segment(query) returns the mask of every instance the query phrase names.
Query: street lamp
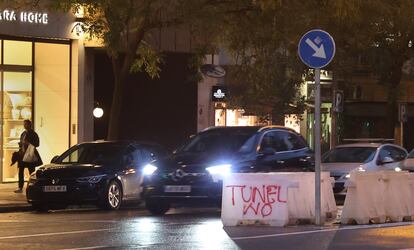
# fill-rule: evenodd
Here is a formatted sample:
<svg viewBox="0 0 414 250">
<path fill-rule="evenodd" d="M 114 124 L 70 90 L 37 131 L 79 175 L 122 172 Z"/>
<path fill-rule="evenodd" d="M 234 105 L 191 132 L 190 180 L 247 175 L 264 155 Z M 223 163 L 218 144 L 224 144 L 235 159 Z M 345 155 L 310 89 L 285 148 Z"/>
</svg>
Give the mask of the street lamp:
<svg viewBox="0 0 414 250">
<path fill-rule="evenodd" d="M 102 108 L 98 107 L 97 107 L 93 110 L 93 114 L 95 118 L 101 118 L 103 116 L 104 112 Z"/>
</svg>

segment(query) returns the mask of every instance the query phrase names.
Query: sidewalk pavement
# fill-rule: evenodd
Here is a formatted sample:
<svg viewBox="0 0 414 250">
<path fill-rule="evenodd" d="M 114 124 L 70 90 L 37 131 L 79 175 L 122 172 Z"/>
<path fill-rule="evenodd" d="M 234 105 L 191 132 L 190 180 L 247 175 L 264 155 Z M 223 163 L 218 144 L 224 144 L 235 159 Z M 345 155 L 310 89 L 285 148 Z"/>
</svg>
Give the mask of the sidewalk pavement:
<svg viewBox="0 0 414 250">
<path fill-rule="evenodd" d="M 31 206 L 26 200 L 25 190 L 24 188 L 22 193 L 14 193 L 14 190 L 16 190 L 19 184 L 15 183 L 0 183 L 0 212 L 16 212 L 27 211 L 31 210 Z"/>
</svg>

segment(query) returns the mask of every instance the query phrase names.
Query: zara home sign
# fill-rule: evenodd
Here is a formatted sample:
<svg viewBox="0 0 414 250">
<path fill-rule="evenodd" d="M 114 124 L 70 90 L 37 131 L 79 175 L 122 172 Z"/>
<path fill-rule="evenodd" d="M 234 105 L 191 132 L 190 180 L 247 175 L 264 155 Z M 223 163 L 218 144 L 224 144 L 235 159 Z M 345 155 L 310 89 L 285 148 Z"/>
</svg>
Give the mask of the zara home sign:
<svg viewBox="0 0 414 250">
<path fill-rule="evenodd" d="M 17 12 L 13 10 L 6 10 L 8 9 L 0 11 L 0 22 L 19 22 L 23 23 L 44 24 L 48 24 L 48 13 L 38 12 L 31 12 L 23 11 Z"/>
</svg>

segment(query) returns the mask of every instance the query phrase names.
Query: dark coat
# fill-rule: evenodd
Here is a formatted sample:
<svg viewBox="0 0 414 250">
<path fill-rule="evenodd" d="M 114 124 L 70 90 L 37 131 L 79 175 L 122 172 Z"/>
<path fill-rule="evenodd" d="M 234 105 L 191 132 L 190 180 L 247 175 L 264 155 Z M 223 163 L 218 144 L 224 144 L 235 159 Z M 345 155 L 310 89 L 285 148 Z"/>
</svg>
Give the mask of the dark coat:
<svg viewBox="0 0 414 250">
<path fill-rule="evenodd" d="M 25 140 L 31 144 L 36 148 L 40 145 L 39 137 L 37 133 L 33 130 L 29 130 L 24 132 L 23 132 L 20 137 L 20 151 L 22 155 L 21 158 L 22 160 L 25 151 L 26 151 L 27 146 L 24 145 L 23 142 Z M 38 159 L 38 161 L 34 162 L 23 162 L 21 159 L 18 163 L 18 167 L 28 167 L 26 168 L 32 167 L 36 167 L 42 165 L 43 163 L 41 159 L 40 155 L 37 150 L 38 149 L 35 149 L 35 153 Z"/>
</svg>

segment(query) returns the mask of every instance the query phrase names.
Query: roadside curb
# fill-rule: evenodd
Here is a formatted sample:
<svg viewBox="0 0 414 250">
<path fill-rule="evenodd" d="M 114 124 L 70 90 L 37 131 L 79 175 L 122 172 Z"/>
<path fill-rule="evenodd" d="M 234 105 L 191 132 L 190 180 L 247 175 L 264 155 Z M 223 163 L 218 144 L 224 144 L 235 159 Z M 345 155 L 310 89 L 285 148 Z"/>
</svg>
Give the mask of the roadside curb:
<svg viewBox="0 0 414 250">
<path fill-rule="evenodd" d="M 24 204 L 20 203 L 18 204 L 14 204 L 0 205 L 0 213 L 6 213 L 17 212 L 21 212 L 32 211 L 33 209 L 31 205 L 29 204 Z"/>
</svg>

